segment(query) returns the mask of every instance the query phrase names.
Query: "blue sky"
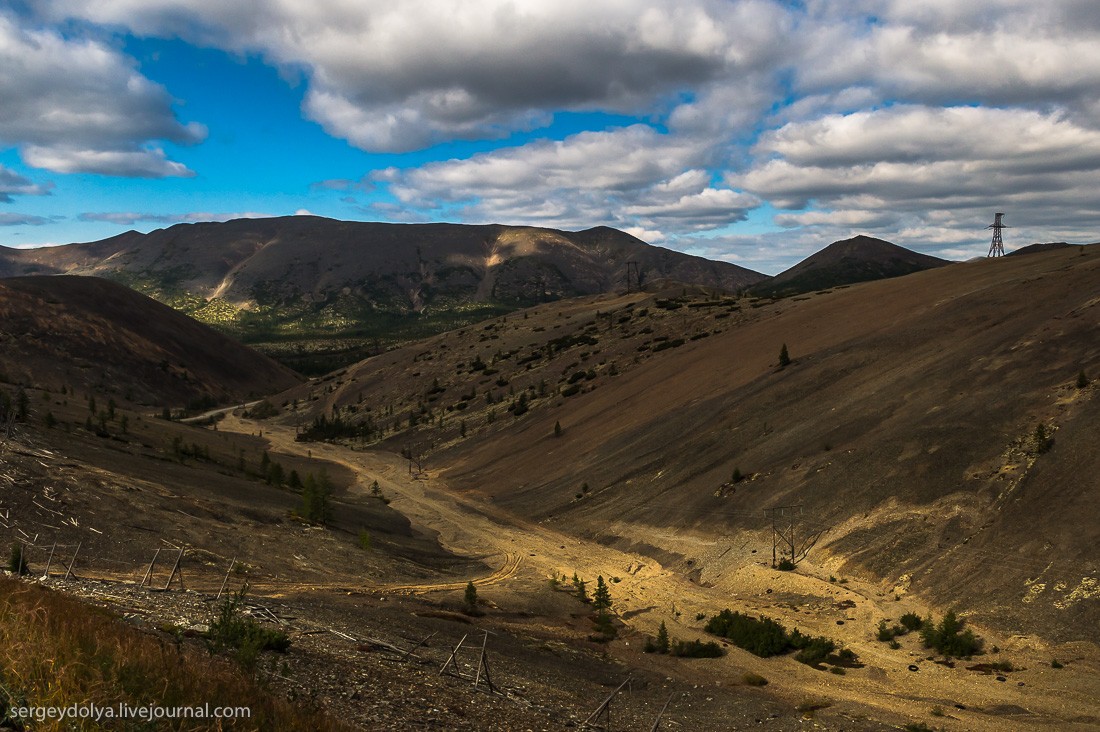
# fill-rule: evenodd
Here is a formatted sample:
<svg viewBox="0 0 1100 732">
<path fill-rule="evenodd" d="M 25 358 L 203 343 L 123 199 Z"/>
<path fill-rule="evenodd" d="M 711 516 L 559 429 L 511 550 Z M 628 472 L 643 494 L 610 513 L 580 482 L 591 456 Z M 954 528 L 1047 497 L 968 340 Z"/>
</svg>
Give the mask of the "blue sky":
<svg viewBox="0 0 1100 732">
<path fill-rule="evenodd" d="M 308 213 L 342 219 L 528 224 L 573 229 L 609 224 L 664 246 L 775 273 L 834 240 L 864 233 L 956 260 L 985 253 L 994 211 L 1006 211 L 1007 249 L 1039 241 L 1097 242 L 1100 213 L 1094 185 L 1100 162 L 1100 6 L 1090 0 L 1039 3 L 1011 0 L 948 1 L 615 0 L 606 2 L 497 0 L 258 0 L 243 5 L 212 0 L 40 0 L 0 5 L 0 245 L 24 247 L 100 239 L 130 229 L 146 231 L 180 222 Z"/>
</svg>

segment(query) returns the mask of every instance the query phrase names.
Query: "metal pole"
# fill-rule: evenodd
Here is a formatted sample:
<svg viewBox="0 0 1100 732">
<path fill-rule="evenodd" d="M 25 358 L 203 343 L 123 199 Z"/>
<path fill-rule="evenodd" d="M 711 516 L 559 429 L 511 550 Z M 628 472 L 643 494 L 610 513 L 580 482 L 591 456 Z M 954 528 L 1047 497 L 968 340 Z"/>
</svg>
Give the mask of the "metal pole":
<svg viewBox="0 0 1100 732">
<path fill-rule="evenodd" d="M 236 561 L 235 556 L 231 561 L 231 562 L 222 583 L 216 598 L 216 600 L 220 599 L 225 588 Z"/>
<path fill-rule="evenodd" d="M 159 556 L 160 548 L 157 548 L 155 552 L 154 556 L 147 569 L 138 587 L 144 587 L 146 582 L 150 578 L 152 570 L 155 564 L 157 557 Z"/>
<path fill-rule="evenodd" d="M 42 577 L 42 579 L 48 578 L 48 575 L 56 547 L 56 543 L 55 541 L 51 547 L 51 551 L 49 555 L 45 571 Z"/>
<path fill-rule="evenodd" d="M 65 573 L 64 579 L 69 579 L 75 576 L 72 572 L 72 569 L 74 565 L 80 549 L 82 545 L 82 541 L 80 541 L 74 553 L 73 557 L 68 566 Z"/>
</svg>

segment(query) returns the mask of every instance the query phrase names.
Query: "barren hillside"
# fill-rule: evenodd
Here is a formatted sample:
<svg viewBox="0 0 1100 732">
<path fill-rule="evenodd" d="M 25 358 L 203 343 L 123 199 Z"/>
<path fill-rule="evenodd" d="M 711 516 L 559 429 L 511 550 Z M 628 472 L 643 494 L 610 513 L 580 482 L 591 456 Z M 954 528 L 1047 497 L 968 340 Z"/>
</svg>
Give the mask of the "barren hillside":
<svg viewBox="0 0 1100 732">
<path fill-rule="evenodd" d="M 999 627 L 1058 638 L 1096 638 L 1097 534 L 1089 497 L 1095 489 L 1095 452 L 1084 449 L 1100 418 L 1092 384 L 1077 388 L 1077 375 L 1100 376 L 1097 306 L 1100 301 L 1100 257 L 1088 248 L 970 263 L 783 301 L 731 301 L 688 291 L 545 306 L 379 357 L 285 395 L 303 424 L 320 413 L 366 427 L 356 436 L 424 456 L 458 486 L 483 493 L 514 511 L 615 545 L 647 551 L 705 582 L 718 582 L 732 569 L 758 557 L 741 556 L 739 535 L 770 535 L 764 509 L 799 504 L 798 537 L 817 540 L 810 552 L 818 564 L 863 571 L 899 593 L 914 591 L 943 606 L 955 606 Z M 781 370 L 777 353 L 787 343 L 793 362 Z M 1036 442 L 1038 425 L 1053 442 Z"/>
<path fill-rule="evenodd" d="M 123 286 L 99 278 L 68 276 L 60 277 L 21 277 L 0 280 L 0 380 L 58 390 L 93 390 L 111 394 L 115 399 L 176 407 L 192 402 L 223 402 L 254 397 L 291 386 L 300 379 L 291 370 L 172 309 Z"/>
</svg>

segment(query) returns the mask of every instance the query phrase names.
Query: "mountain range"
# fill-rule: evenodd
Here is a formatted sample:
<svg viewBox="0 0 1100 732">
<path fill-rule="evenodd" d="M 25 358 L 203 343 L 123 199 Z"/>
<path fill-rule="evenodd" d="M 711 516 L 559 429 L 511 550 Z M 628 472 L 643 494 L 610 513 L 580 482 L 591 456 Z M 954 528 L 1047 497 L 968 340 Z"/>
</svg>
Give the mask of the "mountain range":
<svg viewBox="0 0 1100 732">
<path fill-rule="evenodd" d="M 400 342 L 541 302 L 626 288 L 629 270 L 632 288 L 669 280 L 733 291 L 761 280 L 765 276 L 741 267 L 655 247 L 607 226 L 577 232 L 497 225 L 347 223 L 308 215 L 174 226 L 146 234 L 131 232 L 96 242 L 26 250 L 0 249 L 0 275 L 69 274 L 106 277 L 141 291 L 274 356 L 303 372 L 321 373 Z"/>
</svg>

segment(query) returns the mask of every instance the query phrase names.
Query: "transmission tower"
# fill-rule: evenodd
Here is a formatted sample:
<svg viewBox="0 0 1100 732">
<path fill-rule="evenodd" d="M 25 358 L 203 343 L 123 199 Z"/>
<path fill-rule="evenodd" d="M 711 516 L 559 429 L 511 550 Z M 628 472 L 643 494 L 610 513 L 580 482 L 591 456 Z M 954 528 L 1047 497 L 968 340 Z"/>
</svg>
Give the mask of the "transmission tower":
<svg viewBox="0 0 1100 732">
<path fill-rule="evenodd" d="M 986 228 L 993 230 L 992 240 L 987 257 L 991 257 L 1004 256 L 1004 252 L 1001 232 L 1003 228 L 1012 228 L 1003 225 L 1002 220 L 1004 213 L 995 213 L 995 222 Z"/>
</svg>

